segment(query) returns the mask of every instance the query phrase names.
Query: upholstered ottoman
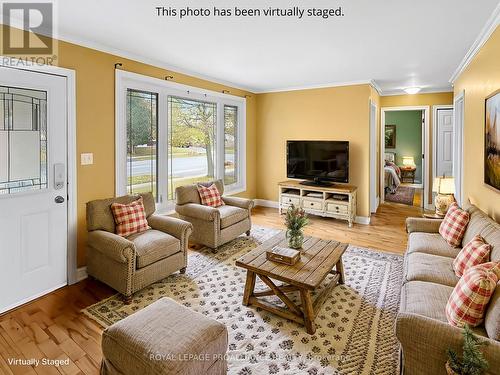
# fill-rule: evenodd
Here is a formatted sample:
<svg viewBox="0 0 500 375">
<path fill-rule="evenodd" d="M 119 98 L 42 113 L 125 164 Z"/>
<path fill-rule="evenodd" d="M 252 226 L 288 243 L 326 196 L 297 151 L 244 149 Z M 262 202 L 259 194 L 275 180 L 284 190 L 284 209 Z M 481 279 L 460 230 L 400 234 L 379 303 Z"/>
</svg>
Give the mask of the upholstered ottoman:
<svg viewBox="0 0 500 375">
<path fill-rule="evenodd" d="M 227 373 L 226 354 L 228 343 L 227 329 L 224 325 L 203 315 L 186 308 L 169 298 L 162 298 L 149 306 L 114 324 L 103 332 L 102 341 L 103 360 L 101 367 L 101 374 L 145 374 L 173 374 L 194 375 L 205 374 L 218 375 Z"/>
</svg>

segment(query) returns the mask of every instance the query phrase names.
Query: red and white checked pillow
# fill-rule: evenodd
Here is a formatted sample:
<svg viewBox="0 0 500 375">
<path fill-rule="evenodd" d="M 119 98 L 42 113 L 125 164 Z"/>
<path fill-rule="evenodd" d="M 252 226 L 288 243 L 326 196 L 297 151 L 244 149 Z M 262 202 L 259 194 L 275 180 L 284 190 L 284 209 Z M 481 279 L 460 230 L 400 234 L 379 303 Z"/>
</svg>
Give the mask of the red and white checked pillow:
<svg viewBox="0 0 500 375">
<path fill-rule="evenodd" d="M 472 327 L 477 326 L 482 323 L 487 306 L 490 299 L 495 290 L 500 274 L 500 262 L 489 262 L 472 267 L 467 270 L 455 287 L 446 305 L 446 316 L 449 323 L 454 326 L 462 327 L 466 324 Z"/>
<path fill-rule="evenodd" d="M 491 245 L 487 244 L 484 240 L 480 235 L 476 235 L 472 240 L 465 245 L 454 260 L 453 263 L 453 268 L 456 275 L 460 277 L 465 273 L 467 269 L 476 265 L 484 263 L 488 261 L 489 259 L 491 249 Z"/>
<path fill-rule="evenodd" d="M 456 247 L 460 246 L 461 242 L 469 221 L 470 216 L 468 212 L 462 209 L 454 202 L 450 207 L 443 220 L 440 226 L 439 231 L 442 237 L 446 240 L 449 245 Z"/>
<path fill-rule="evenodd" d="M 113 214 L 116 226 L 116 234 L 124 237 L 150 229 L 146 217 L 145 209 L 143 203 L 143 199 L 141 196 L 139 199 L 127 204 L 114 203 L 110 206 Z"/>
<path fill-rule="evenodd" d="M 222 198 L 215 184 L 213 184 L 207 187 L 199 184 L 198 183 L 197 188 L 200 196 L 201 202 L 204 205 L 214 207 L 218 207 L 224 205 Z"/>
</svg>

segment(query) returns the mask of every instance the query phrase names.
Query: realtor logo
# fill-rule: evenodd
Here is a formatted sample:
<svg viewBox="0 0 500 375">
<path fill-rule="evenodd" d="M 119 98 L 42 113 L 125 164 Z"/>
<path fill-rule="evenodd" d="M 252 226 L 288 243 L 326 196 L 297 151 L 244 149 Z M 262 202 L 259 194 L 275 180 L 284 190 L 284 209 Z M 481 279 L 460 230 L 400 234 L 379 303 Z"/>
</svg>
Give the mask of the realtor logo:
<svg viewBox="0 0 500 375">
<path fill-rule="evenodd" d="M 24 3 L 4 2 L 2 4 L 3 24 L 7 26 L 4 30 L 2 38 L 2 53 L 5 55 L 51 55 L 53 52 L 53 3 Z"/>
</svg>

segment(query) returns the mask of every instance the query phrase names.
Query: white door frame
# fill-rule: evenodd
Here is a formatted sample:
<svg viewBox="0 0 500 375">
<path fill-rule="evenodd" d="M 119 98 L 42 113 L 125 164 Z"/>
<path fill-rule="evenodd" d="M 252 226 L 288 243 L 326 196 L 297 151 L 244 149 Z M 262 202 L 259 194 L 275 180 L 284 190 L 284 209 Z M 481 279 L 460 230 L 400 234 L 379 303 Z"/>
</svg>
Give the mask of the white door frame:
<svg viewBox="0 0 500 375">
<path fill-rule="evenodd" d="M 0 66 L 8 68 L 53 75 L 61 76 L 66 78 L 67 100 L 67 178 L 68 184 L 67 195 L 68 224 L 67 265 L 67 280 L 68 284 L 73 284 L 79 281 L 77 277 L 77 183 L 76 130 L 76 72 L 73 70 L 54 66 L 44 65 L 37 65 L 18 59 L 0 55 Z"/>
<path fill-rule="evenodd" d="M 462 90 L 458 95 L 455 96 L 453 101 L 454 105 L 453 123 L 454 137 L 453 162 L 453 175 L 455 179 L 456 195 L 455 193 L 456 199 L 459 205 L 463 205 L 464 201 L 463 186 L 463 165 L 464 157 L 463 153 L 464 139 L 464 116 L 465 94 Z M 457 117 L 456 109 L 461 107 L 456 103 L 462 102 L 461 108 L 462 110 Z"/>
<path fill-rule="evenodd" d="M 437 135 L 438 121 L 438 117 L 437 117 L 439 109 L 452 109 L 453 111 L 454 105 L 433 105 L 433 127 L 432 132 L 433 136 L 432 153 L 432 182 L 437 177 L 436 173 L 437 169 L 437 142 L 438 133 Z M 453 144 L 453 145 L 455 149 L 455 144 Z M 453 163 L 455 162 L 453 159 Z"/>
<path fill-rule="evenodd" d="M 377 111 L 378 107 L 371 99 L 369 102 L 369 109 L 370 141 L 370 213 L 376 213 L 379 203 L 377 193 L 377 133 Z M 376 118 L 372 119 L 372 110 L 376 111 L 375 112 L 375 117 Z"/>
<path fill-rule="evenodd" d="M 424 112 L 424 124 L 422 134 L 423 134 L 422 141 L 422 153 L 424 156 L 424 160 L 422 170 L 422 175 L 424 182 L 422 198 L 425 209 L 432 209 L 432 204 L 428 203 L 429 182 L 428 173 L 430 165 L 429 161 L 430 149 L 430 144 L 427 140 L 430 133 L 430 106 L 400 106 L 396 107 L 381 107 L 380 134 L 380 201 L 381 203 L 385 201 L 385 191 L 384 182 L 385 178 L 384 173 L 385 137 L 385 113 L 393 111 L 412 111 L 419 110 Z"/>
</svg>

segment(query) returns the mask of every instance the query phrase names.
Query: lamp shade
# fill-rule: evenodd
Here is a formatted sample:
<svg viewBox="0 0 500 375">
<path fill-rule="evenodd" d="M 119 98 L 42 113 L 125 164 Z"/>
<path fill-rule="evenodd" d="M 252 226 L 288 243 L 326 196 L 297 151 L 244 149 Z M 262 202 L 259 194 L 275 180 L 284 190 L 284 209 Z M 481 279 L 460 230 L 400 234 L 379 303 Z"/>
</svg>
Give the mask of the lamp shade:
<svg viewBox="0 0 500 375">
<path fill-rule="evenodd" d="M 403 165 L 406 166 L 415 166 L 414 157 L 410 156 L 406 156 L 404 157 L 403 158 Z"/>
<path fill-rule="evenodd" d="M 434 179 L 433 186 L 433 192 L 440 194 L 454 194 L 455 192 L 455 185 L 454 178 L 452 177 L 437 177 Z"/>
</svg>

